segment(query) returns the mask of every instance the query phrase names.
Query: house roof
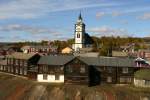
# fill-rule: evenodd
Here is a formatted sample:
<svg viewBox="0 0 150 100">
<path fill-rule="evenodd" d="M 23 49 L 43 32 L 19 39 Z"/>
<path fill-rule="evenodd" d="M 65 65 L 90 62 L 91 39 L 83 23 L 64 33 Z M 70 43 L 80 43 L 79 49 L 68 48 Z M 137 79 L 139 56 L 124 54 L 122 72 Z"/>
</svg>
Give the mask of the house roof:
<svg viewBox="0 0 150 100">
<path fill-rule="evenodd" d="M 89 52 L 87 53 L 75 53 L 72 55 L 76 56 L 87 57 L 98 57 L 99 55 L 99 53 L 97 52 Z"/>
<path fill-rule="evenodd" d="M 45 56 L 41 57 L 38 63 L 38 64 L 42 64 L 53 65 L 63 65 L 67 63 L 76 57 L 69 55 L 47 55 L 49 56 Z"/>
<path fill-rule="evenodd" d="M 134 59 L 126 58 L 109 57 L 77 57 L 69 55 L 61 55 L 57 56 L 49 55 L 50 56 L 45 56 L 41 57 L 41 58 L 38 63 L 39 64 L 55 65 L 63 65 L 67 63 L 75 58 L 77 58 L 82 61 L 88 65 L 95 66 L 108 66 L 117 67 L 115 66 L 122 67 L 134 67 Z"/>
<path fill-rule="evenodd" d="M 80 57 L 79 59 L 86 63 L 86 64 L 94 66 L 105 66 L 120 67 L 134 67 L 135 66 L 134 61 L 134 59 L 128 58 L 124 58 L 110 57 Z"/>
<path fill-rule="evenodd" d="M 112 56 L 119 57 L 127 57 L 128 55 L 128 53 L 120 51 L 112 51 Z"/>
<path fill-rule="evenodd" d="M 28 45 L 26 46 L 24 46 L 20 49 L 27 49 L 34 48 L 39 49 L 44 48 L 42 49 L 47 48 L 52 48 L 50 49 L 58 48 L 55 46 L 51 46 L 45 45 L 47 46 L 39 45 L 31 45 L 33 46 Z"/>
<path fill-rule="evenodd" d="M 10 55 L 5 56 L 8 58 L 10 58 L 23 59 L 29 59 L 38 53 L 27 53 L 29 54 L 20 52 L 16 52 Z"/>
<path fill-rule="evenodd" d="M 143 70 L 139 70 L 136 72 L 135 72 L 134 76 L 135 74 L 135 78 L 139 79 L 150 80 L 150 69 L 141 69 Z"/>
</svg>

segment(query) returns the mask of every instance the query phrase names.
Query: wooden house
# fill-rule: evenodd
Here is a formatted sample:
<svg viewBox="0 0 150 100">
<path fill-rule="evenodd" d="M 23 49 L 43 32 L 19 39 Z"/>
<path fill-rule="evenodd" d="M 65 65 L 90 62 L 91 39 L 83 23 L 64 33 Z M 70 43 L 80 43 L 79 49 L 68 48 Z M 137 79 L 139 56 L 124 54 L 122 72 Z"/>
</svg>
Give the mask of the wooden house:
<svg viewBox="0 0 150 100">
<path fill-rule="evenodd" d="M 7 68 L 8 66 L 7 71 L 7 72 L 20 75 L 26 76 L 28 72 L 28 71 L 31 67 L 35 67 L 36 66 L 39 59 L 40 59 L 40 55 L 35 53 L 25 54 L 26 53 L 16 52 L 10 55 L 8 55 L 6 56 L 7 64 Z"/>
<path fill-rule="evenodd" d="M 62 49 L 61 53 L 66 54 L 68 54 L 73 53 L 73 49 L 69 47 L 66 47 Z"/>
<path fill-rule="evenodd" d="M 136 72 L 135 71 L 134 78 L 134 85 L 138 87 L 150 87 L 150 69 L 149 68 L 147 69 L 142 69 Z"/>
<path fill-rule="evenodd" d="M 58 55 L 60 56 L 54 55 L 48 55 L 50 56 L 45 56 L 41 57 L 41 58 L 38 63 L 38 68 L 37 81 L 41 82 L 45 82 L 58 83 L 64 83 L 64 67 L 66 63 L 67 63 L 74 58 L 73 56 L 63 55 Z"/>
<path fill-rule="evenodd" d="M 89 77 L 90 79 L 89 84 L 93 85 L 103 83 L 109 83 L 113 84 L 122 83 L 132 83 L 134 71 L 133 71 L 135 67 L 134 59 L 125 58 L 109 57 L 80 57 L 82 58 L 78 58 L 80 59 L 88 65 L 90 69 L 94 69 L 89 71 L 90 72 Z"/>
<path fill-rule="evenodd" d="M 38 71 L 37 80 L 40 82 L 59 82 L 63 83 L 64 82 L 67 84 L 79 84 L 96 85 L 101 83 L 120 84 L 128 84 L 133 82 L 133 79 L 134 73 L 139 68 L 134 66 L 136 65 L 134 59 L 127 58 L 107 57 L 78 57 L 63 55 L 59 55 L 55 56 L 51 55 L 49 56 L 44 56 L 39 60 L 38 65 Z"/>
<path fill-rule="evenodd" d="M 0 60 L 0 71 L 5 72 L 7 72 L 8 67 L 7 66 L 7 60 Z"/>
</svg>

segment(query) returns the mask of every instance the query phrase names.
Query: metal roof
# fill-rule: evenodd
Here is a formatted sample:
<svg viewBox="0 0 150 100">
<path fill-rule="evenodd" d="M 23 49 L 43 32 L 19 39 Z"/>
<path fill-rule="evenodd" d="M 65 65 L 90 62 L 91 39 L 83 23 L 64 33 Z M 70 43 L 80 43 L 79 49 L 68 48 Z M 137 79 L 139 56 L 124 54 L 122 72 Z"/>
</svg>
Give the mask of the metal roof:
<svg viewBox="0 0 150 100">
<path fill-rule="evenodd" d="M 63 65 L 67 63 L 76 57 L 69 55 L 47 55 L 49 56 L 45 56 L 41 57 L 38 63 L 39 64 L 53 65 Z"/>
<path fill-rule="evenodd" d="M 45 56 L 41 57 L 41 58 L 38 63 L 39 64 L 55 65 L 63 65 L 67 63 L 75 58 L 77 58 L 82 61 L 88 65 L 95 66 L 105 66 L 120 67 L 133 67 L 135 66 L 134 59 L 129 58 L 125 58 L 109 57 L 79 57 L 64 55 L 58 55 L 56 56 L 52 55 L 48 55 L 50 56 Z"/>
<path fill-rule="evenodd" d="M 111 57 L 79 57 L 81 58 L 78 58 L 89 65 L 96 66 L 105 66 L 120 67 L 134 67 L 135 63 L 134 65 L 134 59 L 129 58 L 125 58 Z"/>
</svg>

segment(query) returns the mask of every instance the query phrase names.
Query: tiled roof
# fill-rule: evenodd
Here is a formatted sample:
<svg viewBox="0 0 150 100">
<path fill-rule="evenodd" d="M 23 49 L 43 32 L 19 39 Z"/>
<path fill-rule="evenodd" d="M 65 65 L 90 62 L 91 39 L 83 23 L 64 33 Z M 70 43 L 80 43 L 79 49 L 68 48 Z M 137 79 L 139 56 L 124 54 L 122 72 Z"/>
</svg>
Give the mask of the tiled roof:
<svg viewBox="0 0 150 100">
<path fill-rule="evenodd" d="M 27 53 L 29 54 L 20 52 L 16 52 L 10 55 L 5 56 L 8 58 L 10 58 L 23 59 L 29 59 L 35 55 L 37 54 L 35 53 Z"/>
</svg>

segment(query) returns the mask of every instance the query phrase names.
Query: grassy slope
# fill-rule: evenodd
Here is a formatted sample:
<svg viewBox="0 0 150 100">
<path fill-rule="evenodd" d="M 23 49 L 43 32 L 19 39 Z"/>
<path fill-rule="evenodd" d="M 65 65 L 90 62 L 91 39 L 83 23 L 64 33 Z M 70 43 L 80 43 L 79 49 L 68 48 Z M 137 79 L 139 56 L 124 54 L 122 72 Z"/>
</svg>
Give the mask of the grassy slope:
<svg viewBox="0 0 150 100">
<path fill-rule="evenodd" d="M 149 88 L 145 89 L 146 88 L 136 88 L 133 86 L 126 86 L 106 85 L 97 86 L 93 87 L 89 87 L 82 85 L 83 86 L 77 85 L 69 85 L 57 84 L 39 83 L 29 80 L 23 78 L 17 77 L 2 73 L 0 73 L 0 100 L 106 100 L 104 99 L 111 100 L 140 100 L 140 98 L 147 97 L 150 99 L 150 90 Z"/>
</svg>

